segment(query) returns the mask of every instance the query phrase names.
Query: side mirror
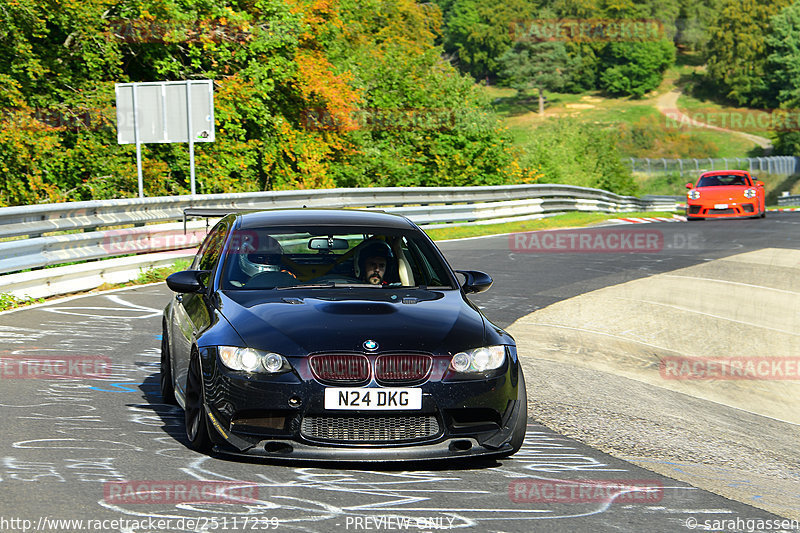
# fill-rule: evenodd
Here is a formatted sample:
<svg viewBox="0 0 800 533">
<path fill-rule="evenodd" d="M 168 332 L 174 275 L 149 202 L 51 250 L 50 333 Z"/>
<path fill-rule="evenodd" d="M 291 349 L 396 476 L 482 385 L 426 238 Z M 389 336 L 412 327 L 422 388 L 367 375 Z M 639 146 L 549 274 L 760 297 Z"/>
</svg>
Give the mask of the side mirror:
<svg viewBox="0 0 800 533">
<path fill-rule="evenodd" d="M 691 183 L 687 183 L 686 186 L 687 189 L 691 189 L 694 188 L 693 184 Z"/>
<path fill-rule="evenodd" d="M 173 291 L 179 293 L 198 293 L 207 289 L 200 278 L 211 273 L 207 270 L 188 270 L 174 273 L 167 277 L 166 282 L 169 288 Z"/>
<path fill-rule="evenodd" d="M 765 185 L 763 181 L 756 181 L 756 186 L 759 187 L 764 187 Z"/>
<path fill-rule="evenodd" d="M 457 272 L 465 276 L 465 281 L 462 286 L 465 293 L 478 293 L 483 292 L 489 289 L 493 283 L 493 279 L 486 273 L 479 271 L 462 271 L 460 270 L 455 272 Z"/>
</svg>

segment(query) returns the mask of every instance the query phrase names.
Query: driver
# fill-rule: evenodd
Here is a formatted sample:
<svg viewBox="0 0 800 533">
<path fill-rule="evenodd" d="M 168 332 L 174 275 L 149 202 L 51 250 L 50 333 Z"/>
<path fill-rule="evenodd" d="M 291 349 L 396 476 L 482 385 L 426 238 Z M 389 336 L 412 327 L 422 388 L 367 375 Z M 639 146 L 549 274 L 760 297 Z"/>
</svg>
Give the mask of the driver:
<svg viewBox="0 0 800 533">
<path fill-rule="evenodd" d="M 386 285 L 389 283 L 385 279 L 393 255 L 391 249 L 388 244 L 382 241 L 376 241 L 365 246 L 359 254 L 358 267 L 359 265 L 359 279 L 372 285 Z"/>
</svg>

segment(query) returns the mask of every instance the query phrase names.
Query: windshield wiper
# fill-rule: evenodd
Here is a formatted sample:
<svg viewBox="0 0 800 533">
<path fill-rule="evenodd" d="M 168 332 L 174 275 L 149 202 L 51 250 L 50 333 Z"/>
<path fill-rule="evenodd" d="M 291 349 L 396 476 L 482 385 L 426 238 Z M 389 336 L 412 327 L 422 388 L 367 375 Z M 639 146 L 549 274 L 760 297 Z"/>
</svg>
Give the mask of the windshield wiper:
<svg viewBox="0 0 800 533">
<path fill-rule="evenodd" d="M 303 284 L 299 285 L 283 286 L 274 288 L 277 290 L 298 289 L 313 288 L 332 288 L 336 286 L 335 282 L 330 281 L 325 283 Z"/>
</svg>

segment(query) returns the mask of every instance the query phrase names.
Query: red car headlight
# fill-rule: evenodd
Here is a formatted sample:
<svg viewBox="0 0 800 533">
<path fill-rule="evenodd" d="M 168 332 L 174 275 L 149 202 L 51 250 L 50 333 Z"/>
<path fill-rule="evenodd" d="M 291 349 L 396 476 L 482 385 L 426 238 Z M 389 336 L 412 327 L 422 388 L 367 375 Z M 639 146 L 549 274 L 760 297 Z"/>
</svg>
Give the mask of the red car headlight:
<svg viewBox="0 0 800 533">
<path fill-rule="evenodd" d="M 751 189 L 746 189 L 744 192 L 744 196 L 749 199 L 756 197 L 757 193 L 756 189 L 750 188 Z"/>
<path fill-rule="evenodd" d="M 700 193 L 697 189 L 689 191 L 687 195 L 689 199 L 694 200 L 696 200 L 700 198 Z"/>
</svg>

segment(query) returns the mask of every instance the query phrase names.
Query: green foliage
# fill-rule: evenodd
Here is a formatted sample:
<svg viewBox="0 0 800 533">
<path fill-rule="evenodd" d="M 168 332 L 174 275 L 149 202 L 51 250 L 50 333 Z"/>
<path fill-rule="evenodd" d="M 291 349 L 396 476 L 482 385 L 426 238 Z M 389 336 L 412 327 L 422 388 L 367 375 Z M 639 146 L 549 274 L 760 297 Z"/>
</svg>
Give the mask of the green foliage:
<svg viewBox="0 0 800 533">
<path fill-rule="evenodd" d="M 778 0 L 771 2 L 761 2 L 757 0 L 723 0 L 719 15 L 711 31 L 712 37 L 708 46 L 707 72 L 709 77 L 720 89 L 725 96 L 740 105 L 764 105 L 769 99 L 769 95 L 765 94 L 766 88 L 767 36 L 770 32 L 770 18 L 790 3 L 790 0 Z"/>
<path fill-rule="evenodd" d="M 0 205 L 134 196 L 137 188 L 133 146 L 116 144 L 114 83 L 207 78 L 215 80 L 216 142 L 195 146 L 198 193 L 205 193 L 363 185 L 409 185 L 511 183 L 534 179 L 530 170 L 517 166 L 511 144 L 474 84 L 442 59 L 442 50 L 437 44 L 442 18 L 438 6 L 406 0 L 256 0 L 232 4 L 199 0 L 67 0 L 47 5 L 31 0 L 4 3 L 0 21 Z M 145 195 L 187 194 L 189 177 L 188 146 L 179 144 L 151 145 L 142 148 Z"/>
<path fill-rule="evenodd" d="M 0 293 L 0 311 L 11 309 L 31 304 L 44 302 L 44 298 L 39 298 L 23 297 L 21 298 L 8 293 Z"/>
<path fill-rule="evenodd" d="M 768 92 L 777 104 L 790 108 L 796 108 L 800 103 L 800 57 L 800 2 L 796 2 L 781 11 L 771 19 L 771 33 L 766 36 L 766 41 L 769 52 L 767 59 L 767 68 Z"/>
<path fill-rule="evenodd" d="M 655 41 L 610 43 L 604 52 L 604 58 L 603 62 L 606 67 L 600 77 L 600 87 L 611 95 L 641 97 L 646 93 L 655 89 L 660 85 L 665 69 L 674 63 L 675 57 L 675 49 L 672 42 L 664 40 Z"/>
<path fill-rule="evenodd" d="M 567 53 L 566 48 L 563 42 L 537 42 L 520 40 L 502 56 L 499 60 L 503 67 L 501 74 L 504 82 L 517 90 L 522 91 L 533 88 L 543 90 L 560 91 L 566 86 L 577 64 Z"/>
<path fill-rule="evenodd" d="M 165 280 L 170 274 L 188 269 L 190 265 L 190 260 L 181 259 L 176 261 L 173 265 L 165 267 L 144 269 L 141 269 L 136 279 L 131 284 L 144 284 L 160 282 Z"/>
<path fill-rule="evenodd" d="M 722 0 L 707 0 L 703 1 L 691 0 L 681 0 L 679 16 L 676 22 L 676 31 L 675 40 L 676 44 L 683 46 L 692 51 L 700 51 L 706 49 L 711 38 L 710 28 L 721 8 Z"/>
<path fill-rule="evenodd" d="M 526 148 L 527 164 L 540 169 L 547 183 L 560 183 L 605 189 L 623 195 L 635 195 L 637 190 L 629 169 L 622 161 L 618 150 L 616 133 L 595 125 L 584 123 L 574 119 L 562 118 L 550 121 L 536 128 L 535 133 Z"/>
<path fill-rule="evenodd" d="M 479 0 L 439 0 L 439 4 L 442 8 L 444 19 L 444 45 L 446 52 L 453 55 L 453 61 L 462 72 L 468 73 L 477 80 L 496 77 L 502 68 L 499 58 L 513 45 L 513 38 L 511 28 L 514 23 L 531 19 L 535 16 L 535 5 L 525 0 L 505 0 L 501 2 L 486 2 Z"/>
<path fill-rule="evenodd" d="M 718 152 L 718 147 L 712 142 L 693 135 L 689 127 L 677 124 L 671 125 L 668 120 L 665 127 L 664 117 L 648 116 L 633 124 L 623 123 L 619 124 L 618 129 L 619 138 L 618 145 L 619 151 L 629 157 L 644 158 L 684 158 L 707 157 Z"/>
</svg>

